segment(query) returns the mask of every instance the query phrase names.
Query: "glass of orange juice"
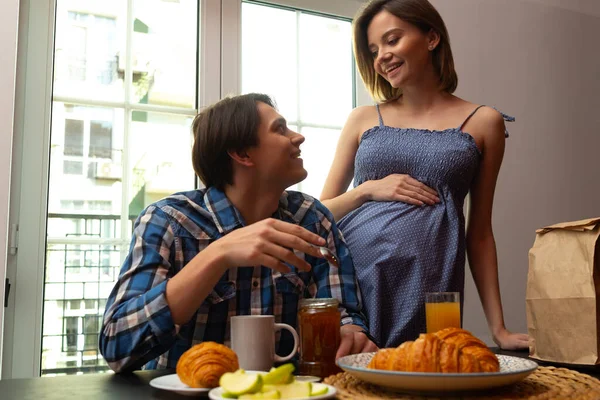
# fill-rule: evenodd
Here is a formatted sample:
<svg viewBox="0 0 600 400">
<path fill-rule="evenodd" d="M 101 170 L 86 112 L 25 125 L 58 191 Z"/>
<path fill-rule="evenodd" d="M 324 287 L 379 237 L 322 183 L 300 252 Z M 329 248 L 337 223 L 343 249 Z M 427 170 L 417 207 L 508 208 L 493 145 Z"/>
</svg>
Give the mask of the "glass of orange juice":
<svg viewBox="0 0 600 400">
<path fill-rule="evenodd" d="M 432 293 L 425 293 L 426 322 L 427 328 L 427 333 L 432 333 L 445 328 L 452 327 L 461 328 L 460 307 L 460 292 L 434 292 Z"/>
</svg>

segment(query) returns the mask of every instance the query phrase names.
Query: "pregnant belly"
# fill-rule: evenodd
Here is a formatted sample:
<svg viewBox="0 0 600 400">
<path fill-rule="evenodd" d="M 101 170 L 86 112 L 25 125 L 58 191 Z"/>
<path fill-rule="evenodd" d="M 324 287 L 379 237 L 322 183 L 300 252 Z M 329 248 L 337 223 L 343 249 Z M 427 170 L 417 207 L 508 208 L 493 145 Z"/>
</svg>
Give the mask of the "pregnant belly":
<svg viewBox="0 0 600 400">
<path fill-rule="evenodd" d="M 419 207 L 399 202 L 367 202 L 338 222 L 343 233 L 353 258 L 359 280 L 384 279 L 389 285 L 403 286 L 402 281 L 412 276 L 426 282 L 438 282 L 445 272 L 464 262 L 464 242 L 459 217 L 442 203 L 432 206 Z"/>
<path fill-rule="evenodd" d="M 447 230 L 448 215 L 443 204 L 420 207 L 400 202 L 367 202 L 357 209 L 350 213 L 339 222 L 339 226 L 351 248 L 361 244 L 360 247 L 377 249 L 388 246 L 401 246 L 407 250 L 416 247 L 413 245 L 424 245 L 437 242 L 439 234 L 442 229 Z"/>
<path fill-rule="evenodd" d="M 364 312 L 371 322 L 371 330 L 380 343 L 394 347 L 408 337 L 416 337 L 424 323 L 423 293 L 441 291 L 462 291 L 464 272 L 464 241 L 460 242 L 461 232 L 460 217 L 444 201 L 438 205 L 420 207 L 398 202 L 368 202 L 338 222 L 351 253 L 364 302 Z"/>
</svg>

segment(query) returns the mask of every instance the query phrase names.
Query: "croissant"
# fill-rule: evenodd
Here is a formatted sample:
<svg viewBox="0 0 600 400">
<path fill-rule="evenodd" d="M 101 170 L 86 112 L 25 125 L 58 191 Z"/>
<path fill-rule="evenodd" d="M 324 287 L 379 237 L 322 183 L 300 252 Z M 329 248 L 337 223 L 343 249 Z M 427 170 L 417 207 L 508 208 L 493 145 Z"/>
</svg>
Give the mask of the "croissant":
<svg viewBox="0 0 600 400">
<path fill-rule="evenodd" d="M 195 388 L 213 388 L 219 386 L 219 380 L 222 375 L 227 372 L 233 372 L 239 369 L 239 365 L 237 356 L 235 352 L 229 348 L 221 344 L 213 342 L 203 342 L 192 347 L 182 354 L 176 366 L 176 372 L 181 381 L 188 386 Z"/>
<path fill-rule="evenodd" d="M 448 373 L 499 372 L 499 363 L 497 358 L 482 341 L 475 337 L 468 331 L 458 328 L 447 328 L 434 333 L 422 334 L 414 341 L 406 341 L 396 348 L 387 348 L 379 350 L 368 364 L 368 368 L 374 369 L 413 372 L 437 372 Z"/>
</svg>

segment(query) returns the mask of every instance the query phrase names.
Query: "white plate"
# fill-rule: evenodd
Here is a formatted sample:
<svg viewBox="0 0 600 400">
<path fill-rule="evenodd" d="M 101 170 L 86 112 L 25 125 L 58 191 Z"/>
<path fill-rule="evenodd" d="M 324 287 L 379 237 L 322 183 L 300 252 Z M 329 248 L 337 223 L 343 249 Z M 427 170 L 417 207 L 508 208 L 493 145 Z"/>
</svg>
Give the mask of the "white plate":
<svg viewBox="0 0 600 400">
<path fill-rule="evenodd" d="M 332 385 L 323 384 L 328 387 L 328 391 L 326 394 L 310 397 L 300 398 L 295 399 L 297 400 L 317 400 L 333 398 L 338 391 Z M 211 390 L 208 394 L 210 399 L 215 400 L 232 400 L 227 398 L 222 397 L 223 389 L 220 387 Z"/>
<path fill-rule="evenodd" d="M 490 373 L 422 373 L 387 371 L 366 368 L 375 353 L 362 353 L 339 358 L 337 363 L 340 368 L 359 379 L 374 384 L 396 391 L 427 393 L 480 390 L 508 385 L 522 380 L 538 368 L 537 363 L 527 359 L 503 355 L 497 355 L 500 365 L 500 372 Z"/>
<path fill-rule="evenodd" d="M 149 384 L 153 387 L 159 389 L 171 391 L 182 395 L 191 396 L 197 396 L 204 395 L 209 392 L 212 388 L 192 388 L 183 383 L 176 374 L 171 374 L 152 379 Z"/>
</svg>

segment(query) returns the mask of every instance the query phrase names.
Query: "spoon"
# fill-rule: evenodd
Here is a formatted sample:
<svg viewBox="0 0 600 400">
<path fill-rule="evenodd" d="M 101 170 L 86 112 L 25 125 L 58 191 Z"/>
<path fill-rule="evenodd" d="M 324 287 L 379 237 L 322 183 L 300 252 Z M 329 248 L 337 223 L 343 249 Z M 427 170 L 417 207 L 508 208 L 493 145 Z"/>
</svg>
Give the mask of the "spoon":
<svg viewBox="0 0 600 400">
<path fill-rule="evenodd" d="M 321 253 L 324 257 L 330 264 L 331 265 L 337 268 L 339 268 L 339 263 L 337 258 L 333 252 L 326 247 L 325 247 L 320 246 L 319 249 Z"/>
</svg>

